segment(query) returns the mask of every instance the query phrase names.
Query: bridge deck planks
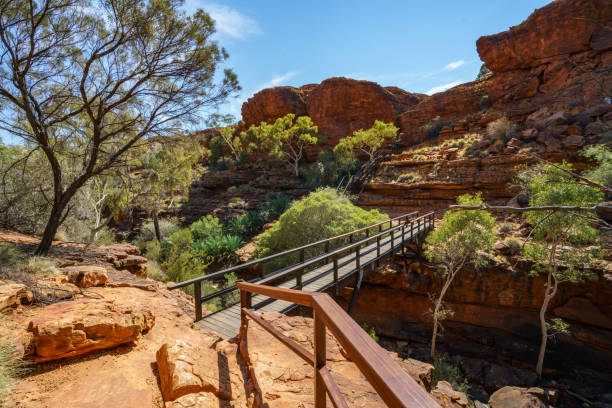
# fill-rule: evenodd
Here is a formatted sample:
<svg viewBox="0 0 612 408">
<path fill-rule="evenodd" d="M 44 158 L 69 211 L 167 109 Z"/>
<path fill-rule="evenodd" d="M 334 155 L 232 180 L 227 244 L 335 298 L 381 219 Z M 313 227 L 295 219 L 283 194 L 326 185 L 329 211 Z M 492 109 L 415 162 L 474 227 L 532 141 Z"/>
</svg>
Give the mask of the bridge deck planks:
<svg viewBox="0 0 612 408">
<path fill-rule="evenodd" d="M 215 331 L 225 339 L 234 337 L 238 334 L 240 323 L 240 305 L 233 305 L 206 316 L 195 325 L 201 329 Z M 311 271 L 305 272 L 302 277 L 302 281 L 305 282 L 320 274 L 324 274 L 312 282 L 304 285 L 302 290 L 309 291 L 321 291 L 333 286 L 333 264 L 330 258 L 330 262 Z M 338 259 L 338 265 L 347 262 L 344 266 L 338 268 L 338 279 L 341 280 L 350 276 L 357 272 L 356 263 L 356 252 L 351 253 Z M 276 300 L 258 309 L 262 311 L 283 313 L 296 306 L 292 303 L 280 300 Z M 377 259 L 376 242 L 361 249 L 360 264 L 362 268 L 367 262 Z M 405 238 L 403 242 L 399 233 L 394 240 L 394 251 L 401 248 L 402 244 L 410 242 L 420 233 L 425 231 L 425 225 L 418 230 L 415 229 L 413 235 L 406 231 Z M 380 250 L 382 259 L 384 253 L 391 252 L 391 243 L 389 237 L 382 240 Z M 296 284 L 295 278 L 279 283 L 278 287 L 294 288 Z M 252 298 L 253 305 L 268 299 L 266 296 L 257 295 Z M 372 249 L 370 253 L 364 254 Z"/>
</svg>

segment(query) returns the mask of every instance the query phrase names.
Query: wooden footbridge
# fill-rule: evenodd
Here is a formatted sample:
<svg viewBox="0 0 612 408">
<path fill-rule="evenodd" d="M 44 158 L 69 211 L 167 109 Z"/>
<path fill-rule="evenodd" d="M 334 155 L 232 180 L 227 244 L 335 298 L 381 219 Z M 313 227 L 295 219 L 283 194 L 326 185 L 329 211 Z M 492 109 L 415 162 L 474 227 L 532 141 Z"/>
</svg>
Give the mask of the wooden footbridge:
<svg viewBox="0 0 612 408">
<path fill-rule="evenodd" d="M 321 292 L 333 289 L 337 295 L 339 288 L 351 279 L 356 282 L 348 312 L 350 313 L 356 301 L 364 272 L 378 265 L 381 259 L 387 257 L 423 237 L 434 225 L 433 212 L 419 217 L 413 212 L 376 224 L 267 257 L 258 259 L 217 272 L 199 277 L 170 286 L 169 289 L 176 289 L 194 285 L 195 319 L 199 327 L 216 332 L 226 339 L 237 336 L 240 326 L 240 303 L 228 304 L 215 312 L 203 316 L 202 305 L 217 298 L 223 299 L 237 290 L 236 286 L 228 287 L 202 297 L 201 285 L 204 280 L 220 280 L 230 273 L 236 273 L 241 278 L 256 271 L 257 278 L 247 279 L 249 283 L 274 286 L 281 288 L 303 290 L 311 292 Z M 265 311 L 287 313 L 298 306 L 294 303 L 258 295 L 253 297 L 253 308 Z M 283 261 L 292 264 L 276 270 L 267 271 Z"/>
<path fill-rule="evenodd" d="M 170 290 L 193 285 L 197 324 L 203 328 L 214 331 L 227 338 L 236 336 L 241 328 L 245 328 L 252 322 L 259 325 L 276 339 L 314 368 L 314 408 L 325 408 L 331 404 L 334 408 L 349 408 L 344 395 L 327 366 L 326 344 L 328 332 L 332 334 L 361 372 L 367 379 L 387 406 L 394 408 L 440 408 L 439 404 L 411 377 L 326 293 L 319 293 L 333 288 L 337 290 L 351 278 L 357 278 L 349 308 L 349 313 L 355 303 L 364 272 L 378 264 L 381 259 L 406 248 L 406 244 L 415 243 L 434 227 L 433 212 L 417 218 L 411 213 L 374 225 L 267 257 L 259 259 L 218 272 L 173 285 Z M 280 332 L 262 318 L 254 309 L 284 313 L 298 306 L 311 308 L 313 312 L 313 352 Z M 259 271 L 256 278 L 239 281 L 236 285 L 205 296 L 201 295 L 201 283 L 208 279 L 222 279 L 227 273 L 238 272 L 246 273 L 253 270 Z M 202 317 L 202 304 L 230 293 L 240 291 L 239 302 L 227 305 L 214 313 Z M 274 268 L 283 257 L 289 257 L 290 265 L 279 269 Z M 266 271 L 266 264 L 270 267 L 271 271 Z"/>
</svg>

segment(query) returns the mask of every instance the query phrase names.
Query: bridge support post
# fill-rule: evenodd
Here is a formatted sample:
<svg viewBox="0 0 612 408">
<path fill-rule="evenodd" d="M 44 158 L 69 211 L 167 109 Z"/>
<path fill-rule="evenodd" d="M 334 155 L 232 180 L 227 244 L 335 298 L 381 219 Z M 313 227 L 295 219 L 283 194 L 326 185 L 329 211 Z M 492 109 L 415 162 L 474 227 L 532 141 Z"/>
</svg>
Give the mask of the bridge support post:
<svg viewBox="0 0 612 408">
<path fill-rule="evenodd" d="M 358 274 L 358 279 L 354 289 L 353 292 L 349 306 L 347 313 L 351 316 L 354 307 L 356 303 L 362 282 L 363 276 L 363 270 L 359 267 Z"/>
<path fill-rule="evenodd" d="M 338 296 L 339 292 L 338 271 L 338 259 L 337 254 L 333 254 L 333 275 L 335 290 L 335 296 Z"/>
<path fill-rule="evenodd" d="M 195 314 L 195 321 L 198 321 L 202 319 L 202 304 L 201 285 L 201 281 L 198 281 L 194 283 L 194 292 Z"/>
<path fill-rule="evenodd" d="M 326 328 L 324 322 L 316 311 L 314 311 L 314 370 L 315 382 L 314 386 L 315 402 L 315 408 L 326 408 L 326 389 L 320 373 L 320 369 L 326 366 Z"/>
</svg>

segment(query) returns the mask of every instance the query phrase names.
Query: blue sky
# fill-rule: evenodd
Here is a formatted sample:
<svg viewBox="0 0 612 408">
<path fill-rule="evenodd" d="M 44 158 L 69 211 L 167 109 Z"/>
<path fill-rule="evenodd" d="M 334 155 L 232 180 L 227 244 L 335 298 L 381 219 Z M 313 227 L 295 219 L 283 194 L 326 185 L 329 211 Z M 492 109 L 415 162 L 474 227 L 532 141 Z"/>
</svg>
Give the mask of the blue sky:
<svg viewBox="0 0 612 408">
<path fill-rule="evenodd" d="M 201 7 L 217 21 L 217 38 L 230 54 L 229 65 L 236 73 L 243 89 L 238 98 L 232 100 L 221 108 L 222 113 L 232 113 L 239 119 L 241 103 L 262 88 L 280 85 L 299 86 L 310 83 L 318 83 L 334 75 L 374 81 L 384 86 L 398 86 L 410 92 L 434 93 L 474 79 L 482 63 L 477 55 L 475 43 L 478 37 L 503 31 L 521 22 L 535 9 L 547 4 L 549 0 L 442 0 L 432 1 L 396 0 L 375 2 L 358 0 L 316 0 L 310 1 L 230 0 L 224 1 L 186 0 L 185 6 L 189 12 Z"/>
</svg>

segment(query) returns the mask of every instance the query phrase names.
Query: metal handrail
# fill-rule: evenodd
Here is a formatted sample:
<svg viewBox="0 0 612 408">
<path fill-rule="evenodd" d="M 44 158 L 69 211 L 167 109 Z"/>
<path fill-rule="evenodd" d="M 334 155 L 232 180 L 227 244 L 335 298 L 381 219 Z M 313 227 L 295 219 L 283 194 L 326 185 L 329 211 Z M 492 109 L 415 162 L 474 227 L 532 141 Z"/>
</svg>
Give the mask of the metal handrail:
<svg viewBox="0 0 612 408">
<path fill-rule="evenodd" d="M 412 212 L 356 230 L 329 238 L 304 245 L 304 246 L 293 248 L 280 253 L 275 254 L 265 257 L 249 261 L 220 271 L 194 278 L 168 286 L 168 290 L 172 290 L 184 287 L 204 280 L 208 280 L 216 278 L 221 278 L 225 275 L 251 266 L 264 263 L 267 261 L 291 254 L 300 251 L 308 249 L 325 243 L 330 242 L 367 230 L 384 225 L 403 218 L 407 220 L 409 217 L 414 216 L 418 212 Z"/>
<path fill-rule="evenodd" d="M 338 255 L 354 249 L 357 253 L 357 265 L 359 269 L 359 247 L 373 240 L 377 240 L 377 258 L 380 257 L 380 237 L 390 234 L 391 251 L 394 247 L 393 236 L 395 231 L 402 229 L 402 243 L 406 226 L 410 224 L 410 231 L 413 232 L 415 222 L 418 230 L 422 219 L 424 227 L 429 222 L 432 226 L 434 213 L 432 212 L 407 221 L 408 217 L 416 213 L 411 213 L 380 223 L 354 231 L 301 247 L 296 249 L 302 249 L 343 237 L 399 219 L 404 219 L 405 221 L 389 228 L 368 236 L 360 240 L 303 260 L 303 252 L 300 253 L 302 258 L 300 262 L 278 270 L 258 280 L 252 279 L 260 284 L 271 283 L 296 272 L 296 286 L 299 290 L 303 287 L 302 274 L 306 268 L 331 257 L 334 259 L 334 282 L 338 283 L 338 270 L 339 266 L 337 262 Z M 224 274 L 255 264 L 261 263 L 263 259 L 271 259 L 295 252 L 295 248 L 283 253 L 260 259 L 218 272 L 189 280 L 169 287 L 170 290 L 186 286 L 190 284 L 194 284 L 194 298 L 196 317 L 196 322 L 202 318 L 202 303 L 231 292 L 238 288 L 233 285 L 202 297 L 201 292 L 201 282 L 206 279 L 210 279 L 213 275 Z M 351 260 L 342 263 L 341 265 L 352 262 Z"/>
</svg>

